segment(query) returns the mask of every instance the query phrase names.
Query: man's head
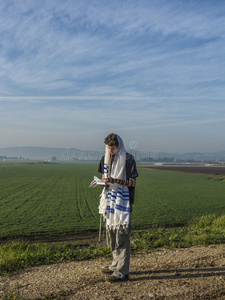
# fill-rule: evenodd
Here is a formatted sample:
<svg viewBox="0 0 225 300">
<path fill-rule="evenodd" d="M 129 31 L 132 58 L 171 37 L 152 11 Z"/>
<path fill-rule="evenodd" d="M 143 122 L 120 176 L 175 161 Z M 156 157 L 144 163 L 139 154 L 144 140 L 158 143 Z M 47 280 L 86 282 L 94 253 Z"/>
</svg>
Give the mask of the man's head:
<svg viewBox="0 0 225 300">
<path fill-rule="evenodd" d="M 118 140 L 116 134 L 112 133 L 108 135 L 105 139 L 105 143 L 110 153 L 110 154 L 115 155 L 117 151 L 117 149 L 119 145 Z"/>
</svg>

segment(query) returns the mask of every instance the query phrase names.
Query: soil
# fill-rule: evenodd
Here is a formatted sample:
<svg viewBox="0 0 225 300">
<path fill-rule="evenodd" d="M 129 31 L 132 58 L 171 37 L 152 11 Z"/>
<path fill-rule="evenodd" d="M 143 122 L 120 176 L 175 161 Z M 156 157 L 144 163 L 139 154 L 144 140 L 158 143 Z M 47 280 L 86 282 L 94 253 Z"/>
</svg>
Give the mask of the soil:
<svg viewBox="0 0 225 300">
<path fill-rule="evenodd" d="M 144 165 L 139 167 L 145 168 L 162 170 L 179 172 L 184 173 L 196 174 L 212 176 L 225 176 L 225 166 L 196 166 L 172 165 L 164 165 L 156 166 L 154 165 L 150 166 L 146 165 L 145 167 Z"/>
<path fill-rule="evenodd" d="M 129 281 L 117 283 L 109 283 L 101 272 L 102 267 L 110 264 L 110 258 L 98 258 L 93 260 L 53 264 L 44 266 L 35 267 L 9 277 L 0 277 L 0 298 L 4 298 L 4 295 L 14 295 L 20 299 L 103 299 L 183 299 L 225 299 L 225 245 L 216 245 L 214 246 L 198 246 L 182 249 L 160 249 L 142 253 L 137 253 L 131 256 L 130 277 Z"/>
<path fill-rule="evenodd" d="M 41 236 L 35 235 L 37 236 L 27 236 L 19 237 L 11 239 L 10 238 L 0 239 L 0 244 L 6 243 L 14 241 L 32 243 L 45 243 L 49 244 L 66 243 L 73 243 L 92 244 L 90 243 L 97 244 L 103 244 L 103 246 L 105 241 L 104 241 L 103 237 L 105 236 L 105 230 L 102 234 L 102 237 L 100 243 L 98 240 L 99 236 L 99 232 L 94 231 L 92 232 L 80 233 L 74 234 L 70 234 L 46 236 L 45 235 Z"/>
</svg>

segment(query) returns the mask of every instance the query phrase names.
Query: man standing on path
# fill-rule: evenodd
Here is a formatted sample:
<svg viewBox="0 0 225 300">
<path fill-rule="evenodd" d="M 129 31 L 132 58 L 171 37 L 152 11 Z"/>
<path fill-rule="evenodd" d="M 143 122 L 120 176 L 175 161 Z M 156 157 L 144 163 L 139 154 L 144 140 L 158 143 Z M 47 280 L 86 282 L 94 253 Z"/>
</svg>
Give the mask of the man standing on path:
<svg viewBox="0 0 225 300">
<path fill-rule="evenodd" d="M 103 215 L 106 225 L 106 230 L 108 235 L 109 235 L 113 261 L 111 265 L 102 269 L 103 274 L 111 275 L 106 279 L 110 282 L 117 282 L 129 280 L 130 248 L 130 244 L 129 235 L 131 231 L 131 219 L 132 205 L 134 202 L 134 193 L 136 182 L 138 175 L 136 168 L 136 163 L 134 157 L 126 152 L 122 139 L 117 135 L 111 132 L 105 139 L 105 154 L 102 158 L 99 165 L 98 171 L 103 174 L 102 179 L 106 184 L 101 195 L 101 198 L 99 208 L 99 213 Z"/>
</svg>

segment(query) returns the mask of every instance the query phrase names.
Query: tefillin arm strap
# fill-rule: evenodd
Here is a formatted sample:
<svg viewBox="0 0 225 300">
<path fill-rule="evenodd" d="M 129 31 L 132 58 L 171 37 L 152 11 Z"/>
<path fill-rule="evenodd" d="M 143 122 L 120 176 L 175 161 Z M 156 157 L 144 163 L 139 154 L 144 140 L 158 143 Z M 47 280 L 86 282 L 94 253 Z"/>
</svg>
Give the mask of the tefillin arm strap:
<svg viewBox="0 0 225 300">
<path fill-rule="evenodd" d="M 109 179 L 108 177 L 108 182 L 113 184 L 116 183 L 116 184 L 130 187 L 134 187 L 136 184 L 136 179 L 130 178 L 126 180 L 119 179 L 115 179 L 111 177 Z"/>
</svg>

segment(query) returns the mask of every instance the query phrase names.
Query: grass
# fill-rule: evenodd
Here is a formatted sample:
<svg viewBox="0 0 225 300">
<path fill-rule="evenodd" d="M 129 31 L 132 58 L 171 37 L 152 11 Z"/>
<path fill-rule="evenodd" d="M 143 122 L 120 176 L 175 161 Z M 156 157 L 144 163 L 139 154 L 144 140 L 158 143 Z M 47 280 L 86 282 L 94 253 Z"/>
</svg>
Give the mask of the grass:
<svg viewBox="0 0 225 300">
<path fill-rule="evenodd" d="M 82 164 L 78 164 L 30 165 L 6 166 L 0 166 L 0 174 L 5 174 L 0 177 L 0 188 L 1 192 L 0 199 L 0 238 L 8 237 L 12 238 L 20 236 L 37 235 L 55 235 L 88 231 L 97 230 L 99 225 L 98 204 L 101 191 L 99 188 L 93 189 L 88 188 L 89 184 L 92 180 L 97 168 L 95 164 Z"/>
<path fill-rule="evenodd" d="M 190 223 L 185 226 L 172 228 L 167 228 L 163 227 L 146 230 L 141 230 L 133 232 L 132 247 L 135 250 L 143 249 L 145 250 L 152 249 L 160 247 L 164 247 L 181 248 L 188 247 L 196 245 L 201 245 L 218 244 L 225 243 L 225 216 L 216 217 L 216 215 L 206 215 L 208 216 L 198 217 L 193 219 Z"/>
<path fill-rule="evenodd" d="M 101 187 L 92 188 L 88 187 L 93 178 L 97 173 L 98 163 L 61 163 L 57 164 L 5 165 L 0 163 L 0 239 L 7 238 L 14 238 L 34 235 L 58 235 L 97 231 L 99 227 L 99 216 L 98 209 Z M 224 197 L 224 187 L 225 181 L 211 180 L 204 176 L 138 168 L 139 176 L 135 193 L 135 202 L 132 214 L 132 222 L 133 228 L 140 229 L 155 226 L 178 226 L 186 223 L 194 217 L 210 214 L 220 215 L 225 214 Z"/>
<path fill-rule="evenodd" d="M 159 170 L 139 169 L 139 179 L 137 183 L 137 188 L 135 198 L 134 210 L 132 214 L 133 227 L 138 228 L 146 228 L 155 224 L 158 226 L 179 226 L 187 223 L 187 222 L 195 217 L 200 217 L 204 215 L 213 214 L 218 215 L 225 214 L 224 197 L 224 181 L 209 180 L 206 176 L 191 174 L 184 174 Z"/>
<path fill-rule="evenodd" d="M 93 244 L 79 244 L 75 243 L 50 245 L 52 244 L 32 244 L 14 241 L 12 242 L 6 243 L 0 246 L 0 275 L 4 275 L 11 274 L 25 268 L 33 266 L 71 261 L 91 259 L 102 256 L 106 256 L 110 255 L 110 249 L 108 248 Z M 142 250 L 145 251 L 161 247 L 179 248 L 183 247 L 187 247 L 195 245 L 204 245 L 225 243 L 225 215 L 218 217 L 214 215 L 209 215 L 202 217 L 193 219 L 193 221 L 185 226 L 174 228 L 164 228 L 166 227 L 153 228 L 146 230 L 136 230 L 132 232 L 131 239 L 131 247 L 132 253 Z"/>
<path fill-rule="evenodd" d="M 110 252 L 109 248 L 102 247 L 92 244 L 79 244 L 75 243 L 67 244 L 60 243 L 56 245 L 46 244 L 36 243 L 38 244 L 30 244 L 26 242 L 13 241 L 8 243 L 3 244 L 0 248 L 0 275 L 9 274 L 14 272 L 18 270 L 33 266 L 43 265 L 68 261 L 77 261 L 87 259 L 89 259 L 108 254 Z"/>
</svg>

